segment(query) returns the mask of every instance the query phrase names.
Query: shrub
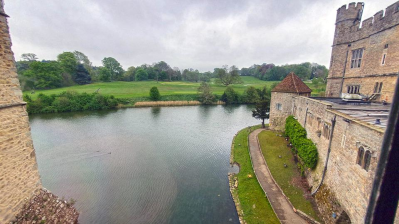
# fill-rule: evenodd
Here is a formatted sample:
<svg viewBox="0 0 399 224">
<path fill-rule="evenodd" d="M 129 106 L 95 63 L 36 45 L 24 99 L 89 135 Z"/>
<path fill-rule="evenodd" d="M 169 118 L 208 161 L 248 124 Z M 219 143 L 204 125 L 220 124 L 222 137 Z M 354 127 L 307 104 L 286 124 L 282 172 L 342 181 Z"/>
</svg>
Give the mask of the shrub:
<svg viewBox="0 0 399 224">
<path fill-rule="evenodd" d="M 305 136 L 307 135 L 306 131 L 300 124 L 293 116 L 289 116 L 286 120 L 285 130 L 285 134 L 289 137 L 292 144 L 295 148 L 299 157 L 306 167 L 313 169 L 317 166 L 318 154 L 317 149 L 313 142 Z"/>
<path fill-rule="evenodd" d="M 98 93 L 94 93 L 90 94 L 86 93 L 68 92 L 62 92 L 61 94 L 48 96 L 41 93 L 36 100 L 32 100 L 29 95 L 25 95 L 24 98 L 27 103 L 27 110 L 29 114 L 40 113 L 45 113 L 68 112 L 75 111 L 92 110 L 96 110 L 116 108 L 119 102 L 112 96 L 104 96 Z"/>
<path fill-rule="evenodd" d="M 161 96 L 157 87 L 152 87 L 150 90 L 150 99 L 154 101 L 158 101 L 161 97 Z"/>
<path fill-rule="evenodd" d="M 240 103 L 239 96 L 231 86 L 228 86 L 223 94 L 221 98 L 221 100 L 227 104 L 233 104 Z"/>
</svg>

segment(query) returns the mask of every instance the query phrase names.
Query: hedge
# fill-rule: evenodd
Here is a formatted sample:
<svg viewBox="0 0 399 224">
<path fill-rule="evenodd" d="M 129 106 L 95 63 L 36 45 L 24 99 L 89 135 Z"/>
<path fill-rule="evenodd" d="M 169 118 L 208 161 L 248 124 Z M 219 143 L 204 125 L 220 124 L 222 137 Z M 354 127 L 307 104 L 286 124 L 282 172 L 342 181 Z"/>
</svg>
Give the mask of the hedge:
<svg viewBox="0 0 399 224">
<path fill-rule="evenodd" d="M 306 138 L 307 132 L 293 116 L 289 116 L 286 120 L 285 129 L 285 133 L 290 139 L 290 141 L 297 151 L 298 155 L 306 167 L 313 169 L 317 166 L 318 156 L 317 148 L 311 140 Z"/>
<path fill-rule="evenodd" d="M 75 111 L 96 110 L 109 109 L 116 108 L 118 104 L 117 100 L 112 96 L 105 96 L 98 93 L 79 93 L 70 91 L 68 92 L 63 92 L 57 95 L 53 94 L 49 96 L 43 94 L 39 94 L 36 100 L 32 100 L 28 94 L 24 95 L 24 99 L 27 103 L 27 110 L 29 114 L 44 113 L 70 112 Z"/>
</svg>

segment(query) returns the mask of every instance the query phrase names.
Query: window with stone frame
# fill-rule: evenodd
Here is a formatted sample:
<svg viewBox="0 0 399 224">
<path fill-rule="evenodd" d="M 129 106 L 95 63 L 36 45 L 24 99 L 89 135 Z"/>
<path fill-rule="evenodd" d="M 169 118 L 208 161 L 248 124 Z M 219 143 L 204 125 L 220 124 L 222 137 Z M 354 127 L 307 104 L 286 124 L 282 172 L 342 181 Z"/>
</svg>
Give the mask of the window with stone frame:
<svg viewBox="0 0 399 224">
<path fill-rule="evenodd" d="M 381 93 L 383 84 L 383 82 L 376 82 L 374 88 L 374 93 Z"/>
<path fill-rule="evenodd" d="M 276 109 L 278 110 L 282 110 L 282 105 L 280 103 L 276 103 Z"/>
<path fill-rule="evenodd" d="M 358 150 L 358 155 L 356 163 L 360 166 L 367 171 L 368 171 L 370 166 L 371 160 L 371 154 L 370 150 L 365 150 L 363 146 L 360 146 Z"/>
<path fill-rule="evenodd" d="M 379 83 L 380 82 L 376 82 L 374 88 L 374 93 L 378 93 Z"/>
<path fill-rule="evenodd" d="M 382 57 L 381 65 L 385 65 L 386 57 L 387 54 L 385 52 Z"/>
<path fill-rule="evenodd" d="M 368 149 L 365 153 L 364 159 L 364 163 L 363 168 L 367 171 L 369 170 L 371 159 L 371 153 Z"/>
<path fill-rule="evenodd" d="M 360 85 L 348 85 L 347 88 L 347 93 L 352 94 L 359 94 L 360 92 Z"/>
<path fill-rule="evenodd" d="M 356 163 L 361 166 L 362 166 L 363 162 L 364 154 L 364 149 L 361 145 L 361 147 L 359 147 L 358 152 L 357 162 Z"/>
<path fill-rule="evenodd" d="M 323 129 L 323 135 L 326 139 L 330 139 L 330 131 L 331 129 L 329 124 L 325 123 L 324 122 Z"/>
<path fill-rule="evenodd" d="M 361 66 L 362 59 L 363 55 L 363 50 L 365 49 L 361 48 L 360 49 L 352 50 L 351 67 L 352 68 L 360 68 Z"/>
</svg>

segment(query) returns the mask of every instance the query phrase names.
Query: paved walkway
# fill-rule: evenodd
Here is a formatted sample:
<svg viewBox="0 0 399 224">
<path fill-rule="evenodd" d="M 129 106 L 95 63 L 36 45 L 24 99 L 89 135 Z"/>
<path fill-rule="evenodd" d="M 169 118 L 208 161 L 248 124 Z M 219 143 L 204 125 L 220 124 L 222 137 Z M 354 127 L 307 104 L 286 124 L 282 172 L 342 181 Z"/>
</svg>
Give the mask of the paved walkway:
<svg viewBox="0 0 399 224">
<path fill-rule="evenodd" d="M 264 129 L 258 129 L 249 134 L 249 146 L 250 154 L 254 170 L 259 183 L 266 194 L 275 212 L 281 223 L 286 224 L 284 223 L 304 224 L 309 223 L 294 212 L 292 207 L 273 180 L 259 146 L 257 138 L 258 134 Z"/>
</svg>

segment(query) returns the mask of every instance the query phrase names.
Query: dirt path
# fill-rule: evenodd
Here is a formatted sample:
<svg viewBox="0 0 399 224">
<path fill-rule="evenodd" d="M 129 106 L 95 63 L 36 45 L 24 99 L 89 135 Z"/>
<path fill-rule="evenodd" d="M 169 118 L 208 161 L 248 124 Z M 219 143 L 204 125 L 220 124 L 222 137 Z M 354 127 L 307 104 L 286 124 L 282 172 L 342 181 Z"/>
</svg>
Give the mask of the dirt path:
<svg viewBox="0 0 399 224">
<path fill-rule="evenodd" d="M 283 224 L 287 223 L 304 224 L 309 223 L 296 214 L 290 204 L 287 200 L 274 182 L 270 173 L 268 169 L 264 158 L 259 146 L 257 136 L 264 129 L 258 129 L 249 134 L 249 146 L 250 154 L 254 170 L 259 183 L 266 194 L 277 216 Z"/>
</svg>

